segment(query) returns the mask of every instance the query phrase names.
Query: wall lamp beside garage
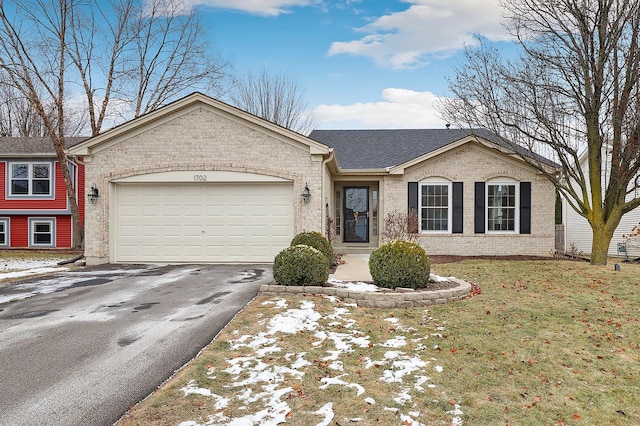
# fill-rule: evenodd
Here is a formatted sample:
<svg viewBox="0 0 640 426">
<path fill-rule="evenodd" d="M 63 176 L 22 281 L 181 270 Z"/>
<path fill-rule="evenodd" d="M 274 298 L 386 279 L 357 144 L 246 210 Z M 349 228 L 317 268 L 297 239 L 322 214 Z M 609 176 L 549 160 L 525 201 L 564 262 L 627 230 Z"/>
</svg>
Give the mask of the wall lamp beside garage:
<svg viewBox="0 0 640 426">
<path fill-rule="evenodd" d="M 301 195 L 304 203 L 307 204 L 308 204 L 311 196 L 311 194 L 307 183 L 305 183 L 305 187 Z"/>
<path fill-rule="evenodd" d="M 99 196 L 99 192 L 97 188 L 94 184 L 90 189 L 88 193 L 88 199 L 91 204 L 95 204 Z"/>
</svg>

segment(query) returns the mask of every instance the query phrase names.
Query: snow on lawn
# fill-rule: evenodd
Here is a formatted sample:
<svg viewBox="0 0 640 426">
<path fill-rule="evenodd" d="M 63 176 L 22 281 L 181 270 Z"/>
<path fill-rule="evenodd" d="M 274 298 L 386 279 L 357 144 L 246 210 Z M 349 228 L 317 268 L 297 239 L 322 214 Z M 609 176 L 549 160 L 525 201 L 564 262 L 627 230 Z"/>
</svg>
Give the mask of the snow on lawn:
<svg viewBox="0 0 640 426">
<path fill-rule="evenodd" d="M 67 270 L 69 268 L 57 266 L 58 262 L 69 259 L 68 257 L 52 258 L 0 258 L 0 280 L 12 278 L 26 277 L 32 275 L 49 273 Z"/>
<path fill-rule="evenodd" d="M 228 341 L 231 352 L 238 354 L 239 349 L 251 349 L 252 354 L 242 351 L 243 355 L 225 359 L 225 367 L 210 367 L 207 375 L 209 379 L 215 379 L 216 369 L 231 376 L 231 383 L 225 386 L 230 391 L 228 396 L 217 395 L 191 381 L 182 389 L 184 395 L 197 394 L 212 398 L 216 414 L 210 414 L 206 423 L 200 424 L 195 421 L 184 421 L 178 426 L 249 425 L 259 425 L 268 426 L 286 423 L 288 416 L 294 415 L 287 401 L 287 397 L 296 390 L 288 385 L 293 377 L 302 378 L 305 374 L 305 367 L 320 359 L 325 362 L 330 370 L 343 371 L 341 357 L 357 349 L 375 346 L 387 349 L 381 359 L 363 358 L 364 368 L 380 382 L 397 384 L 397 392 L 388 401 L 394 406 L 384 406 L 382 409 L 394 412 L 404 425 L 423 426 L 420 421 L 421 413 L 416 410 L 413 399 L 425 394 L 425 387 L 433 389 L 437 386 L 425 372 L 443 373 L 444 367 L 430 364 L 436 359 L 423 360 L 425 346 L 421 341 L 434 338 L 432 334 L 412 339 L 414 349 L 411 353 L 403 350 L 407 343 L 406 336 L 399 336 L 374 344 L 365 331 L 357 329 L 356 321 L 348 317 L 354 313 L 346 305 L 331 297 L 323 297 L 337 305 L 331 315 L 325 315 L 324 320 L 331 320 L 325 327 L 320 325 L 321 314 L 315 310 L 315 302 L 304 299 L 297 308 L 288 308 L 286 300 L 275 298 L 263 303 L 285 310 L 268 320 L 262 320 L 267 329 L 252 335 L 244 335 Z M 368 405 L 379 404 L 358 381 L 358 377 L 344 373 L 318 379 L 318 389 L 346 388 Z M 278 345 L 289 334 L 305 333 L 313 336 L 308 352 L 282 354 L 283 350 Z M 334 420 L 334 402 L 329 401 L 313 413 L 318 419 L 317 425 L 330 425 Z M 256 412 L 233 418 L 226 416 L 224 410 L 231 401 L 243 406 L 252 404 Z M 456 404 L 454 410 L 444 413 L 450 416 L 452 425 L 462 425 L 460 405 Z M 268 354 L 280 353 L 287 365 L 276 365 Z M 408 327 L 402 327 L 397 318 L 393 317 L 388 320 L 398 330 L 412 330 Z M 363 418 L 349 418 L 348 423 L 367 422 Z M 330 341 L 332 350 L 322 350 L 324 341 Z M 317 351 L 323 351 L 328 355 L 322 359 Z"/>
</svg>

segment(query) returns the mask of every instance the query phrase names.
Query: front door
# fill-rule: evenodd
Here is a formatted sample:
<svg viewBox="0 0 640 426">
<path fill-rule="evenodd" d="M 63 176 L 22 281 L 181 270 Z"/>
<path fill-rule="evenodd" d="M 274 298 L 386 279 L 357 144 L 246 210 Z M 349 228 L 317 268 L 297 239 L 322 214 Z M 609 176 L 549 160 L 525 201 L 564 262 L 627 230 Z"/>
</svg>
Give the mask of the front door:
<svg viewBox="0 0 640 426">
<path fill-rule="evenodd" d="M 345 187 L 344 190 L 344 242 L 361 242 L 365 243 L 369 242 L 369 187 Z"/>
</svg>

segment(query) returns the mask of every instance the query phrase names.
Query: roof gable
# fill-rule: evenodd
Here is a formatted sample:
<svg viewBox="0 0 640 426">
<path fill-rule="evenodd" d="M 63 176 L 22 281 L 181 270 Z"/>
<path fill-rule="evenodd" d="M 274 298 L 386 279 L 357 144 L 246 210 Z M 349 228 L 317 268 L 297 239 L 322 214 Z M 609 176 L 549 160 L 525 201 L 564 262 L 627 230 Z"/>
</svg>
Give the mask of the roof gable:
<svg viewBox="0 0 640 426">
<path fill-rule="evenodd" d="M 89 139 L 83 143 L 72 148 L 70 152 L 75 155 L 90 155 L 143 131 L 147 130 L 169 120 L 178 115 L 187 113 L 201 107 L 207 108 L 227 118 L 241 123 L 246 126 L 265 133 L 291 144 L 308 147 L 310 154 L 329 154 L 331 149 L 320 142 L 312 140 L 298 133 L 268 121 L 242 110 L 198 92 L 196 92 L 162 107 L 156 110 L 122 124 Z"/>
</svg>

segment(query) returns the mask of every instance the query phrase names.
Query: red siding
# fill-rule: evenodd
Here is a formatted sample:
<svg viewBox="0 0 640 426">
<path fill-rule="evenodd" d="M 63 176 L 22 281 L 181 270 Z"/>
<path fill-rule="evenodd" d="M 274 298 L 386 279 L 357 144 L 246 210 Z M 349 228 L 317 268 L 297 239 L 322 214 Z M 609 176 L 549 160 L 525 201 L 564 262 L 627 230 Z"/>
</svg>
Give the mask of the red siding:
<svg viewBox="0 0 640 426">
<path fill-rule="evenodd" d="M 29 247 L 28 224 L 28 216 L 10 216 L 10 235 L 11 247 Z"/>
<path fill-rule="evenodd" d="M 70 248 L 72 245 L 71 231 L 72 227 L 72 223 L 71 216 L 56 216 L 56 247 L 61 248 Z"/>
<path fill-rule="evenodd" d="M 1 203 L 5 200 L 6 194 L 6 162 L 2 161 L 1 163 L 0 161 L 0 203 Z"/>
<path fill-rule="evenodd" d="M 62 210 L 67 208 L 66 188 L 64 182 L 60 169 L 59 163 L 55 161 L 55 199 L 11 199 L 7 200 L 6 184 L 6 162 L 1 162 L 2 173 L 1 177 L 2 184 L 0 196 L 0 209 L 25 210 L 51 209 Z"/>
<path fill-rule="evenodd" d="M 8 217 L 10 221 L 9 229 L 10 235 L 10 248 L 29 248 L 29 219 L 41 217 L 46 218 L 55 218 L 55 227 L 56 231 L 55 242 L 55 247 L 62 248 L 70 248 L 72 244 L 72 222 L 70 214 L 50 214 L 38 212 L 44 210 L 67 210 L 66 190 L 59 163 L 55 161 L 55 199 L 42 200 L 32 199 L 6 200 L 6 193 L 6 171 L 7 161 L 0 161 L 0 217 Z M 85 177 L 84 165 L 78 164 L 75 176 L 76 188 L 76 194 L 81 221 L 84 225 L 85 202 L 86 194 L 84 181 Z M 3 214 L 3 210 L 19 210 L 25 213 L 20 215 L 10 214 Z"/>
<path fill-rule="evenodd" d="M 41 217 L 55 219 L 55 228 L 56 232 L 55 241 L 57 248 L 71 248 L 72 244 L 71 231 L 72 225 L 71 217 L 67 215 L 59 216 L 32 216 L 20 215 L 16 216 L 9 216 L 10 222 L 10 248 L 29 248 L 29 219 Z"/>
</svg>

